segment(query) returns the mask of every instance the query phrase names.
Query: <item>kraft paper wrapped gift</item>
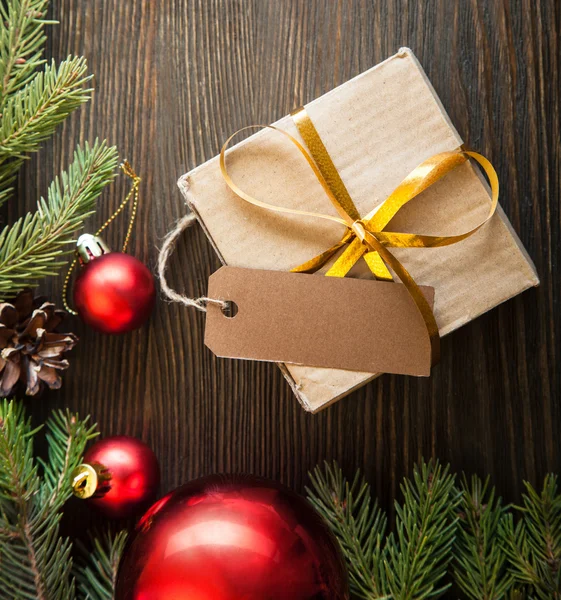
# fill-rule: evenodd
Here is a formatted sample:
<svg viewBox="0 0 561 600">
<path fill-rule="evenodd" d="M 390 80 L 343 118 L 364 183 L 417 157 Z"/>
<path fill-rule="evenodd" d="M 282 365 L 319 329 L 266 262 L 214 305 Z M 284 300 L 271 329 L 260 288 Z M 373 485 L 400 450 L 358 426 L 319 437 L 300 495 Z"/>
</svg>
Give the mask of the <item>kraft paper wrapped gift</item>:
<svg viewBox="0 0 561 600">
<path fill-rule="evenodd" d="M 305 106 L 361 216 L 378 206 L 418 164 L 435 154 L 456 149 L 463 144 L 413 52 L 405 48 L 388 59 Z M 435 287 L 434 312 L 441 336 L 446 335 L 499 304 L 539 283 L 535 268 L 500 206 L 491 221 L 467 240 L 444 248 L 396 248 L 391 250 L 419 284 Z M 267 211 L 244 202 L 229 189 L 222 178 L 218 156 L 183 176 L 178 182 L 189 207 L 193 210 L 224 265 L 287 271 L 330 247 L 342 237 L 342 228 L 334 223 Z M 336 211 L 303 158 L 283 136 L 270 129 L 262 129 L 227 152 L 229 174 L 243 190 L 265 202 L 303 210 L 337 215 Z M 471 229 L 485 219 L 490 205 L 488 186 L 479 172 L 466 162 L 406 205 L 394 218 L 386 230 L 451 236 Z M 315 412 L 338 400 L 380 374 L 278 364 L 304 409 Z M 274 124 L 300 139 L 292 119 L 287 115 Z M 363 260 L 358 262 L 349 276 L 366 278 L 372 277 Z"/>
</svg>

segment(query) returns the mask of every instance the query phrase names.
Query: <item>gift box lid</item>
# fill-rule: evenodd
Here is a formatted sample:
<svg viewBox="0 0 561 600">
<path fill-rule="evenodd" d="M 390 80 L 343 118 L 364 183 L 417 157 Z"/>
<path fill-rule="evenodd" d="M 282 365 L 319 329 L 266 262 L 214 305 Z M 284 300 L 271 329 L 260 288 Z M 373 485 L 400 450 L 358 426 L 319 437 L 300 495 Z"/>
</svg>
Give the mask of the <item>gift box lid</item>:
<svg viewBox="0 0 561 600">
<path fill-rule="evenodd" d="M 434 154 L 457 149 L 463 143 L 411 49 L 402 48 L 397 54 L 305 106 L 360 213 L 364 215 L 382 202 L 412 169 Z M 492 220 L 469 239 L 449 247 L 429 249 L 391 249 L 419 284 L 431 286 L 436 289 L 434 313 L 442 336 L 452 331 L 522 291 L 540 284 L 534 266 L 500 206 Z M 179 185 L 189 207 L 196 215 L 224 265 L 288 271 L 336 243 L 342 235 L 342 228 L 334 223 L 269 212 L 242 201 L 226 186 L 219 169 L 218 156 L 180 178 Z M 229 173 L 241 188 L 264 202 L 315 212 L 337 213 L 301 155 L 279 134 L 270 129 L 262 129 L 227 152 Z M 451 236 L 471 229 L 485 218 L 490 204 L 488 186 L 479 172 L 466 162 L 412 201 L 395 216 L 386 230 Z M 375 374 L 286 364 L 279 365 L 303 407 L 315 413 L 379 375 Z M 300 137 L 290 116 L 285 116 L 274 125 Z M 354 277 L 372 277 L 361 260 L 349 274 Z"/>
</svg>

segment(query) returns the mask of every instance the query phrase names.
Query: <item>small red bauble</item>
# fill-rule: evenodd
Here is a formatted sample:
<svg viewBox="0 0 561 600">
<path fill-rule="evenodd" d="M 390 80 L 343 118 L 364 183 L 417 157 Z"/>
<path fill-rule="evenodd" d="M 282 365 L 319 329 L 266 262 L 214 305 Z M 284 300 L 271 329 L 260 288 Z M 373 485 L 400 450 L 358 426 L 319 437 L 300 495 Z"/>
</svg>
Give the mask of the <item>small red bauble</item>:
<svg viewBox="0 0 561 600">
<path fill-rule="evenodd" d="M 153 276 L 144 264 L 130 255 L 117 252 L 110 252 L 100 238 L 86 234 L 79 238 L 77 250 L 83 267 L 74 284 L 74 302 L 78 313 L 83 320 L 93 328 L 107 334 L 121 334 L 139 328 L 148 318 L 153 308 L 155 299 L 155 288 Z"/>
<path fill-rule="evenodd" d="M 111 518 L 127 518 L 141 513 L 155 499 L 160 482 L 160 468 L 154 452 L 144 443 L 136 438 L 125 436 L 114 436 L 98 441 L 85 453 L 84 462 L 73 474 L 73 487 L 75 495 L 86 499 L 105 515 Z"/>
<path fill-rule="evenodd" d="M 230 600 L 347 600 L 349 596 L 347 574 L 338 544 L 321 518 L 306 500 L 278 483 L 249 476 L 212 476 L 194 481 L 178 489 L 154 504 L 139 522 L 136 533 L 122 561 L 117 583 L 116 596 L 118 600 Z"/>
</svg>

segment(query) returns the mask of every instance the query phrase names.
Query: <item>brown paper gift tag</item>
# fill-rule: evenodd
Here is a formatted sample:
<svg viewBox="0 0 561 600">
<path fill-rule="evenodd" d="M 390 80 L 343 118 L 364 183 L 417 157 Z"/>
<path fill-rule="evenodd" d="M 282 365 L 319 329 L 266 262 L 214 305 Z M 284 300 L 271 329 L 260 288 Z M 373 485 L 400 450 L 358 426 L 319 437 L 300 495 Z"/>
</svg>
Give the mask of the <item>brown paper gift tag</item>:
<svg viewBox="0 0 561 600">
<path fill-rule="evenodd" d="M 364 371 L 381 371 L 398 374 L 429 376 L 431 364 L 430 342 L 425 324 L 413 300 L 404 286 L 398 283 L 345 278 L 323 277 L 285 272 L 223 267 L 210 277 L 208 296 L 233 302 L 238 310 L 233 317 L 226 316 L 219 306 L 208 304 L 204 343 L 217 355 L 223 357 L 271 361 Z M 424 286 L 422 290 L 432 307 L 435 289 Z"/>
</svg>

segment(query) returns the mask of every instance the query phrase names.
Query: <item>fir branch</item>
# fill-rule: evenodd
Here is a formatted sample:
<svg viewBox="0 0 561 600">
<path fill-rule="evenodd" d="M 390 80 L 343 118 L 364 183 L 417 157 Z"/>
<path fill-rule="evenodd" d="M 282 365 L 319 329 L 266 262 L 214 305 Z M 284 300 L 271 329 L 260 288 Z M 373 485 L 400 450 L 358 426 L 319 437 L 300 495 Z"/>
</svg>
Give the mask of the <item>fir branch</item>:
<svg viewBox="0 0 561 600">
<path fill-rule="evenodd" d="M 91 440 L 97 436 L 96 425 L 88 426 L 89 416 L 81 421 L 78 416 L 67 411 L 55 411 L 47 423 L 48 432 L 46 436 L 49 448 L 47 461 L 39 460 L 43 468 L 43 484 L 50 499 L 51 506 L 62 505 L 72 494 L 71 480 L 68 476 L 80 464 L 87 442 Z"/>
<path fill-rule="evenodd" d="M 6 0 L 0 4 L 0 16 L 3 22 L 3 27 L 0 32 L 0 113 L 9 96 L 26 85 L 33 76 L 37 68 L 43 63 L 42 56 L 45 39 L 44 25 L 56 23 L 44 19 L 49 4 L 48 0 Z"/>
<path fill-rule="evenodd" d="M 87 63 L 83 57 L 70 57 L 57 67 L 54 62 L 46 66 L 43 72 L 37 73 L 26 86 L 7 99 L 2 109 L 2 116 L 0 130 L 0 205 L 10 192 L 8 187 L 14 179 L 27 154 L 38 150 L 40 143 L 50 137 L 56 128 L 70 113 L 88 100 L 92 90 L 83 86 L 92 78 L 87 73 Z"/>
<path fill-rule="evenodd" d="M 547 475 L 540 495 L 529 483 L 525 483 L 527 493 L 523 495 L 523 506 L 518 508 L 524 515 L 515 527 L 512 515 L 507 518 L 502 529 L 506 549 L 509 554 L 513 575 L 517 581 L 532 586 L 537 598 L 544 600 L 559 600 L 561 596 L 561 496 L 558 492 L 556 475 Z"/>
<path fill-rule="evenodd" d="M 26 417 L 22 405 L 18 403 L 3 400 L 0 404 L 0 503 L 12 501 L 16 497 L 25 502 L 29 501 L 37 492 L 39 488 L 39 481 L 37 475 L 37 467 L 34 463 L 33 456 L 33 436 L 38 430 L 31 430 L 31 420 Z"/>
<path fill-rule="evenodd" d="M 441 596 L 451 585 L 443 583 L 452 554 L 457 517 L 456 512 L 461 493 L 455 488 L 455 478 L 437 462 L 432 461 L 427 464 L 422 463 L 420 467 L 415 467 L 412 480 L 405 479 L 401 487 L 404 497 L 403 505 L 395 504 L 397 535 L 389 535 L 387 547 L 387 555 L 385 565 L 389 590 L 394 600 L 416 600 Z"/>
<path fill-rule="evenodd" d="M 43 482 L 39 477 L 37 465 L 33 458 L 33 437 L 37 430 L 33 431 L 20 404 L 15 401 L 4 401 L 0 406 L 0 554 L 2 567 L 0 571 L 0 589 L 10 598 L 49 600 L 75 600 L 75 586 L 72 575 L 71 541 L 59 537 L 60 509 L 71 493 L 69 479 L 71 470 L 78 461 L 87 441 L 94 436 L 94 429 L 75 415 L 59 412 L 48 422 L 49 462 Z"/>
<path fill-rule="evenodd" d="M 382 567 L 383 543 L 387 522 L 387 518 L 372 499 L 369 487 L 358 471 L 352 483 L 348 482 L 335 462 L 331 465 L 325 462 L 323 471 L 318 467 L 309 475 L 313 489 L 306 488 L 309 499 L 316 509 L 324 518 L 337 537 L 349 569 L 351 589 L 355 597 L 367 600 L 382 600 L 388 598 L 384 571 Z"/>
<path fill-rule="evenodd" d="M 397 524 L 397 535 L 391 534 L 384 540 L 386 518 L 371 498 L 370 490 L 358 473 L 352 484 L 348 483 L 337 466 L 330 467 L 326 464 L 323 473 L 317 468 L 311 476 L 313 491 L 308 490 L 308 496 L 316 508 L 325 519 L 339 541 L 349 569 L 352 590 L 355 595 L 366 600 L 378 600 L 384 598 L 395 600 L 418 600 L 440 596 L 450 585 L 443 582 L 452 553 L 457 518 L 456 511 L 461 494 L 454 486 L 454 478 L 435 461 L 414 468 L 413 481 L 405 480 L 402 486 L 404 505 L 396 504 Z"/>
<path fill-rule="evenodd" d="M 93 551 L 90 551 L 78 542 L 82 551 L 83 560 L 76 570 L 76 576 L 81 594 L 85 600 L 114 600 L 115 589 L 119 565 L 121 560 L 128 537 L 128 532 L 121 531 L 115 536 L 108 532 L 101 538 L 93 539 Z"/>
<path fill-rule="evenodd" d="M 63 256 L 71 251 L 75 233 L 81 228 L 86 217 L 92 214 L 96 200 L 102 190 L 114 177 L 114 172 L 117 162 L 117 154 L 115 148 L 108 148 L 105 143 L 96 142 L 92 148 L 87 143 L 82 151 L 79 147 L 75 153 L 75 160 L 67 172 L 63 172 L 61 178 L 56 178 L 49 188 L 47 202 L 43 198 L 39 201 L 37 211 L 20 219 L 0 232 L 0 297 L 5 297 L 45 276 L 55 274 L 57 269 L 66 264 Z"/>
<path fill-rule="evenodd" d="M 22 406 L 14 402 L 3 401 L 0 407 L 0 526 L 2 533 L 0 548 L 0 555 L 2 559 L 2 568 L 0 572 L 0 583 L 3 589 L 14 597 L 47 598 L 45 575 L 40 569 L 38 556 L 39 552 L 32 533 L 31 522 L 35 520 L 35 516 L 30 509 L 36 499 L 40 494 L 40 483 L 35 462 L 33 458 L 33 437 L 34 433 L 31 429 L 30 419 L 26 418 Z"/>
<path fill-rule="evenodd" d="M 500 529 L 508 510 L 502 503 L 501 498 L 496 498 L 495 489 L 489 486 L 489 478 L 483 483 L 477 476 L 473 476 L 470 484 L 464 475 L 461 485 L 462 496 L 459 509 L 460 514 L 455 551 L 454 579 L 468 598 L 475 600 L 499 600 L 507 597 L 514 584 L 513 578 L 508 569 L 508 559 L 501 542 Z"/>
</svg>

